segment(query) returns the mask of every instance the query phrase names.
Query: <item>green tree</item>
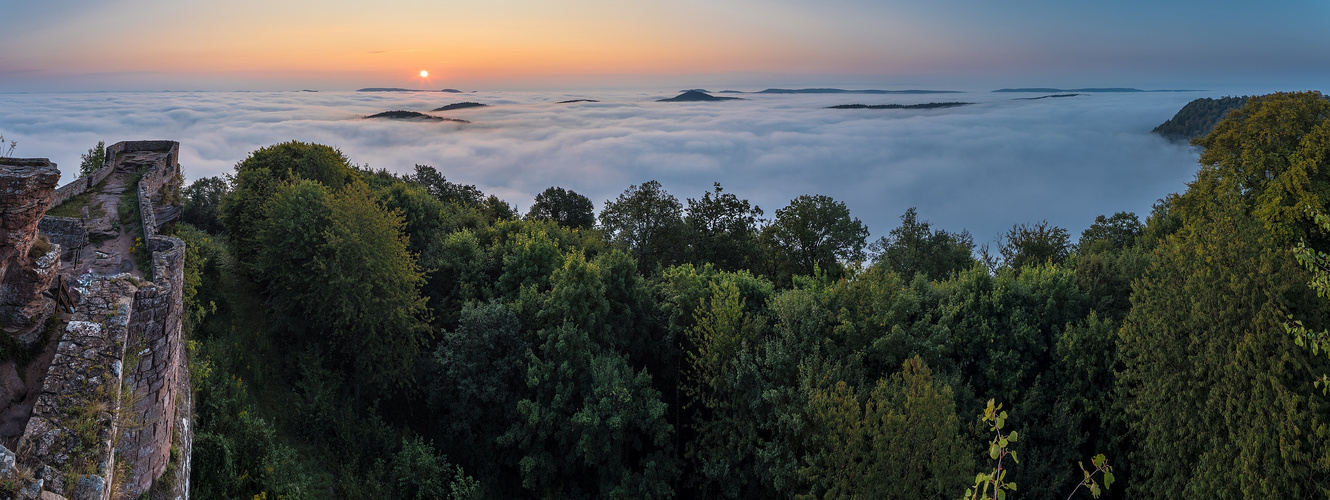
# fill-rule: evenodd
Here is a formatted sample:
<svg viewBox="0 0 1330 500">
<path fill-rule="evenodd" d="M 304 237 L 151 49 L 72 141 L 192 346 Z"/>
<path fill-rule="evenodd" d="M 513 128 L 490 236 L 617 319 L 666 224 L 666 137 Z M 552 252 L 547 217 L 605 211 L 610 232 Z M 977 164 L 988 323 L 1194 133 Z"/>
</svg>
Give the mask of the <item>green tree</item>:
<svg viewBox="0 0 1330 500">
<path fill-rule="evenodd" d="M 763 212 L 760 208 L 730 193 L 724 193 L 718 181 L 714 186 L 714 192 L 706 192 L 701 199 L 687 199 L 688 209 L 684 222 L 690 243 L 691 260 L 699 265 L 710 263 L 721 269 L 730 271 L 758 267 L 761 254 L 758 238 Z"/>
<path fill-rule="evenodd" d="M 1079 253 L 1083 254 L 1126 249 L 1135 243 L 1136 238 L 1140 236 L 1144 227 L 1134 213 L 1128 212 L 1117 212 L 1111 217 L 1097 216 L 1093 224 L 1081 234 L 1077 247 Z"/>
<path fill-rule="evenodd" d="M 527 394 L 528 344 L 521 331 L 517 316 L 504 304 L 493 302 L 480 304 L 473 303 L 463 307 L 458 329 L 444 332 L 433 357 L 434 365 L 427 388 L 429 404 L 435 415 L 435 427 L 450 453 L 469 470 L 497 487 L 502 474 L 515 474 L 518 457 L 514 457 L 508 450 L 499 448 L 496 440 L 518 419 L 517 402 Z M 509 489 L 508 494 L 518 493 Z"/>
<path fill-rule="evenodd" d="M 450 182 L 432 166 L 416 164 L 414 175 L 407 175 L 405 180 L 423 187 L 429 195 L 445 203 L 455 203 L 460 205 L 479 208 L 484 202 L 485 196 L 476 186 L 457 184 Z"/>
<path fill-rule="evenodd" d="M 193 369 L 191 383 L 196 390 L 194 402 L 194 438 L 192 446 L 192 461 L 201 466 L 190 468 L 191 494 L 199 498 L 251 498 L 262 493 L 289 498 L 306 498 L 313 494 L 313 484 L 295 463 L 296 451 L 281 441 L 271 422 L 259 416 L 249 398 L 247 384 L 237 378 L 212 370 L 211 362 L 206 357 L 191 361 L 203 369 Z"/>
<path fill-rule="evenodd" d="M 1307 278 L 1285 249 L 1274 245 L 1264 223 L 1243 214 L 1238 193 L 1231 193 L 1194 218 L 1189 218 L 1180 231 L 1161 244 L 1154 262 L 1135 288 L 1133 307 L 1121 332 L 1122 369 L 1119 381 L 1130 431 L 1134 436 L 1132 495 L 1148 498 L 1207 497 L 1299 498 L 1324 495 L 1330 486 L 1330 458 L 1326 416 L 1330 406 L 1305 374 L 1324 370 L 1328 362 L 1296 347 L 1282 325 L 1289 312 L 1313 325 L 1326 325 L 1326 309 L 1305 286 Z"/>
<path fill-rule="evenodd" d="M 631 186 L 615 200 L 606 202 L 599 217 L 601 225 L 611 240 L 631 250 L 639 262 L 649 271 L 659 265 L 669 265 L 676 262 L 679 248 L 683 243 L 683 227 L 682 206 L 676 198 L 665 191 L 659 182 L 653 181 Z"/>
<path fill-rule="evenodd" d="M 222 177 L 207 177 L 195 181 L 184 191 L 185 201 L 181 216 L 181 220 L 211 234 L 219 234 L 225 230 L 219 215 L 220 206 L 229 189 L 227 182 Z"/>
<path fill-rule="evenodd" d="M 1312 274 L 1308 285 L 1322 297 L 1330 297 L 1330 254 L 1310 248 L 1303 242 L 1293 249 L 1294 257 Z M 1301 321 L 1290 316 L 1290 321 L 1285 325 L 1297 345 L 1309 348 L 1315 356 L 1323 351 L 1330 357 L 1330 331 L 1323 330 L 1317 331 L 1307 328 Z M 1319 213 L 1314 215 L 1314 221 L 1323 231 L 1330 232 L 1330 218 Z M 1316 384 L 1322 388 L 1323 393 L 1330 393 L 1330 375 L 1322 374 Z"/>
<path fill-rule="evenodd" d="M 323 185 L 332 193 L 360 177 L 343 154 L 327 146 L 293 141 L 262 148 L 253 152 L 235 167 L 235 174 L 229 179 L 233 189 L 222 199 L 220 218 L 228 233 L 228 239 L 237 260 L 251 272 L 259 254 L 258 229 L 267 217 L 267 205 L 284 183 L 299 179 L 314 181 Z"/>
<path fill-rule="evenodd" d="M 460 467 L 450 464 L 446 456 L 436 454 L 432 445 L 417 437 L 413 439 L 404 439 L 400 451 L 393 456 L 389 466 L 390 476 L 395 479 L 393 498 L 416 500 L 466 500 L 472 498 L 478 487 L 478 483 L 464 473 Z"/>
<path fill-rule="evenodd" d="M 538 497 L 549 498 L 672 498 L 677 471 L 670 452 L 673 429 L 665 418 L 667 409 L 646 371 L 634 371 L 623 356 L 596 345 L 587 332 L 569 323 L 539 332 L 541 347 L 532 357 L 527 377 L 531 396 L 518 402 L 519 417 L 499 442 L 514 447 L 524 455 L 519 464 L 523 486 Z"/>
<path fill-rule="evenodd" d="M 999 249 L 1005 266 L 1018 270 L 1028 265 L 1036 265 L 1046 263 L 1060 263 L 1068 257 L 1072 249 L 1068 233 L 1065 229 L 1049 225 L 1046 220 L 1032 225 L 1018 224 L 1008 231 Z"/>
<path fill-rule="evenodd" d="M 1316 247 L 1323 247 L 1330 243 L 1325 236 L 1317 232 L 1308 214 L 1324 210 L 1330 202 L 1330 177 L 1324 174 L 1330 166 L 1330 100 L 1318 92 L 1296 92 L 1253 97 L 1242 107 L 1234 111 L 1209 134 L 1194 143 L 1205 148 L 1200 157 L 1201 171 L 1178 202 L 1184 212 L 1196 212 L 1200 206 L 1211 203 L 1224 192 L 1237 192 L 1242 203 L 1253 216 L 1267 224 L 1270 234 L 1289 246 L 1303 238 Z"/>
<path fill-rule="evenodd" d="M 845 262 L 861 261 L 864 257 L 863 250 L 869 229 L 858 219 L 851 217 L 849 209 L 844 204 L 824 195 L 803 195 L 793 200 L 787 207 L 777 210 L 774 221 L 763 230 L 763 237 L 769 247 L 776 252 L 777 274 L 781 276 L 804 275 L 813 275 L 815 267 L 833 278 L 839 276 Z"/>
<path fill-rule="evenodd" d="M 488 195 L 482 202 L 480 208 L 490 222 L 505 221 L 518 220 L 518 213 L 514 207 L 503 200 L 494 195 Z"/>
<path fill-rule="evenodd" d="M 911 207 L 901 217 L 901 225 L 871 245 L 869 249 L 874 265 L 882 265 L 908 278 L 920 272 L 928 279 L 937 280 L 973 266 L 975 261 L 972 255 L 974 244 L 968 232 L 952 233 L 942 230 L 933 231 L 928 221 L 919 222 L 915 208 Z"/>
<path fill-rule="evenodd" d="M 259 223 L 258 233 L 259 253 L 254 268 L 259 271 L 260 281 L 264 283 L 267 303 L 277 315 L 274 319 L 288 332 L 296 334 L 302 340 L 307 332 L 308 319 L 307 314 L 326 297 L 325 278 L 337 271 L 324 268 L 328 264 L 325 253 L 331 212 L 331 196 L 325 186 L 315 181 L 301 180 L 280 188 L 269 203 L 268 216 Z"/>
<path fill-rule="evenodd" d="M 1152 253 L 1147 250 L 1144 240 L 1138 244 L 1138 239 L 1145 239 L 1143 235 L 1145 228 L 1132 213 L 1120 212 L 1109 218 L 1098 216 L 1093 224 L 1083 232 L 1078 245 L 1077 258 L 1068 264 L 1075 267 L 1077 284 L 1091 301 L 1091 308 L 1100 314 L 1120 322 L 1130 309 L 1131 284 L 1142 275 L 1149 264 Z"/>
<path fill-rule="evenodd" d="M 99 141 L 97 145 L 92 148 L 81 156 L 80 177 L 85 177 L 89 175 L 102 167 L 106 161 L 106 154 L 104 141 Z"/>
<path fill-rule="evenodd" d="M 468 228 L 445 235 L 436 234 L 433 241 L 420 256 L 420 264 L 426 271 L 426 282 L 421 291 L 427 299 L 435 320 L 439 325 L 455 325 L 464 304 L 469 301 L 483 299 L 485 290 L 492 281 L 487 273 L 488 255 L 475 233 Z"/>
<path fill-rule="evenodd" d="M 595 222 L 594 207 L 589 199 L 575 192 L 558 187 L 551 187 L 536 196 L 533 204 L 526 215 L 526 219 L 547 219 L 555 222 L 562 226 L 579 229 L 588 229 L 594 226 Z"/>
<path fill-rule="evenodd" d="M 319 262 L 312 267 L 319 278 L 321 297 L 308 303 L 311 327 L 325 335 L 332 349 L 348 361 L 360 381 L 372 388 L 388 388 L 407 385 L 426 332 L 420 318 L 424 313 L 424 299 L 418 294 L 424 277 L 415 259 L 407 250 L 407 242 L 402 232 L 403 223 L 401 215 L 386 210 L 378 204 L 363 183 L 354 183 L 332 196 L 328 205 L 330 210 Z"/>
<path fill-rule="evenodd" d="M 815 486 L 808 496 L 819 498 L 951 498 L 971 481 L 974 465 L 973 457 L 964 438 L 950 387 L 934 380 L 932 373 L 917 356 L 906 361 L 899 372 L 878 381 L 864 403 L 844 381 L 814 391 L 809 398 L 809 410 L 821 445 L 799 470 Z"/>
<path fill-rule="evenodd" d="M 548 291 L 550 275 L 564 263 L 564 258 L 557 243 L 546 232 L 535 226 L 529 226 L 527 230 L 513 235 L 504 245 L 501 250 L 503 270 L 496 284 L 497 291 L 508 296 L 515 296 L 522 287 L 533 287 L 538 291 Z"/>
<path fill-rule="evenodd" d="M 425 250 L 431 241 L 445 232 L 447 220 L 444 215 L 445 207 L 444 203 L 429 195 L 425 189 L 418 185 L 404 182 L 395 182 L 377 191 L 380 201 L 387 210 L 400 212 L 405 220 L 403 229 L 409 240 L 409 251 L 414 254 L 419 254 Z"/>
</svg>

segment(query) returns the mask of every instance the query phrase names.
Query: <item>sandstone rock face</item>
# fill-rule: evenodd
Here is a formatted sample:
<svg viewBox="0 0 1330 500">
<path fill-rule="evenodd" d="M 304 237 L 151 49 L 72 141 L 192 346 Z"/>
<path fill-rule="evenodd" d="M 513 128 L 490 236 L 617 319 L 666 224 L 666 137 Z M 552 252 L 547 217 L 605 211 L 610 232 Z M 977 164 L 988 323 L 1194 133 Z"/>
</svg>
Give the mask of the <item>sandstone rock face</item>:
<svg viewBox="0 0 1330 500">
<path fill-rule="evenodd" d="M 0 159 L 0 283 L 4 282 L 10 267 L 26 265 L 32 260 L 26 256 L 38 233 L 38 225 L 49 206 L 60 175 L 56 165 L 45 159 L 7 159 Z"/>
</svg>

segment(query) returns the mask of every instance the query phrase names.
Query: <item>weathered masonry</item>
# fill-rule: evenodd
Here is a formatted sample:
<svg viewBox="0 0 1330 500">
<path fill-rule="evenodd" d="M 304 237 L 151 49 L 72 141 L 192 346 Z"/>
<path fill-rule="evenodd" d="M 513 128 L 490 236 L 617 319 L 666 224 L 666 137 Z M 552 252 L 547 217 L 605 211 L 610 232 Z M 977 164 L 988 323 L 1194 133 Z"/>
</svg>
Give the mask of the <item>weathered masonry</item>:
<svg viewBox="0 0 1330 500">
<path fill-rule="evenodd" d="M 0 483 L 13 489 L 0 488 L 0 498 L 137 499 L 146 492 L 153 499 L 187 499 L 191 451 L 191 401 L 182 326 L 183 241 L 157 233 L 178 214 L 178 195 L 181 179 L 176 141 L 136 141 L 116 143 L 107 149 L 107 162 L 98 170 L 56 189 L 60 172 L 47 159 L 0 159 L 0 330 L 4 359 L 0 366 L 0 422 Z M 43 216 L 49 209 L 58 209 L 62 217 Z M 122 220 L 125 213 L 137 214 L 136 220 Z"/>
</svg>

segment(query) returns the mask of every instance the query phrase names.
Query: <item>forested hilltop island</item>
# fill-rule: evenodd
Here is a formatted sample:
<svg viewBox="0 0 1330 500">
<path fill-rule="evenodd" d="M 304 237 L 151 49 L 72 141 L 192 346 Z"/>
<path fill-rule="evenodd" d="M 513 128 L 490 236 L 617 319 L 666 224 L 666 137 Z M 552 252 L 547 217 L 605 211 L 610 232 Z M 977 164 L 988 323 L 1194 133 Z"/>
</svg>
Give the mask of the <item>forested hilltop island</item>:
<svg viewBox="0 0 1330 500">
<path fill-rule="evenodd" d="M 1018 221 L 992 252 L 977 251 L 970 234 L 935 227 L 912 208 L 886 236 L 870 242 L 868 228 L 835 198 L 808 193 L 771 212 L 745 201 L 742 186 L 725 186 L 679 199 L 654 180 L 631 186 L 596 213 L 587 197 L 555 186 L 537 196 L 528 213 L 423 164 L 406 176 L 360 168 L 328 146 L 288 141 L 254 151 L 228 177 L 199 179 L 186 189 L 182 219 L 170 232 L 186 243 L 184 320 L 195 399 L 192 484 L 194 498 L 994 498 L 1090 498 L 1318 498 L 1330 495 L 1330 398 L 1323 383 L 1330 370 L 1330 302 L 1325 298 L 1330 242 L 1330 101 L 1315 91 L 1253 97 L 1200 140 L 1200 170 L 1184 192 L 1163 197 L 1149 214 L 1105 213 L 1079 235 L 1039 221 Z"/>
<path fill-rule="evenodd" d="M 1230 96 L 1217 99 L 1209 98 L 1202 98 L 1194 100 L 1183 107 L 1174 117 L 1155 128 L 1152 132 L 1158 134 L 1171 141 L 1188 141 L 1202 137 L 1209 133 L 1229 112 L 1243 107 L 1249 98 L 1245 96 L 1241 97 Z"/>
</svg>

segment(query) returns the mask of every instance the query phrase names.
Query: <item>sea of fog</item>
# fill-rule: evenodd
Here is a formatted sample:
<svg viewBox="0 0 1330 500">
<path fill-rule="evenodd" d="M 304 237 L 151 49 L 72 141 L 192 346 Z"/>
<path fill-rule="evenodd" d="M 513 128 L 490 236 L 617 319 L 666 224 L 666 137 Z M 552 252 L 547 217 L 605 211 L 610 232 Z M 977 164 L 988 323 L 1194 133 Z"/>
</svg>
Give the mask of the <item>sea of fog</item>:
<svg viewBox="0 0 1330 500">
<path fill-rule="evenodd" d="M 876 237 L 888 234 L 909 206 L 940 229 L 971 231 L 977 244 L 989 242 L 1014 224 L 1044 220 L 1072 231 L 1073 239 L 1099 215 L 1131 210 L 1144 218 L 1155 200 L 1183 189 L 1196 171 L 1197 152 L 1185 144 L 1170 143 L 1149 132 L 1192 99 L 1225 95 L 1215 92 L 1084 94 L 1075 97 L 1017 100 L 1042 95 L 980 92 L 925 95 L 810 94 L 798 95 L 746 94 L 743 101 L 688 103 L 654 102 L 678 94 L 677 88 L 652 91 L 413 93 L 325 92 L 149 92 L 0 94 L 0 135 L 18 142 L 16 157 L 47 157 L 58 163 L 66 182 L 77 173 L 80 155 L 99 141 L 169 139 L 181 142 L 180 161 L 188 180 L 227 173 L 253 149 L 293 139 L 338 147 L 353 163 L 408 174 L 417 163 L 435 166 L 452 181 L 473 184 L 525 210 L 536 193 L 555 185 L 591 197 L 597 209 L 631 185 L 655 179 L 682 202 L 700 196 L 716 183 L 763 208 L 769 217 L 800 194 L 824 194 L 844 202 Z M 366 120 L 362 116 L 388 110 L 425 111 L 464 100 L 491 106 L 435 113 L 472 123 Z M 962 100 L 976 105 L 930 110 L 824 109 L 838 104 L 905 104 Z M 570 99 L 595 99 L 601 102 L 557 104 Z"/>
</svg>

